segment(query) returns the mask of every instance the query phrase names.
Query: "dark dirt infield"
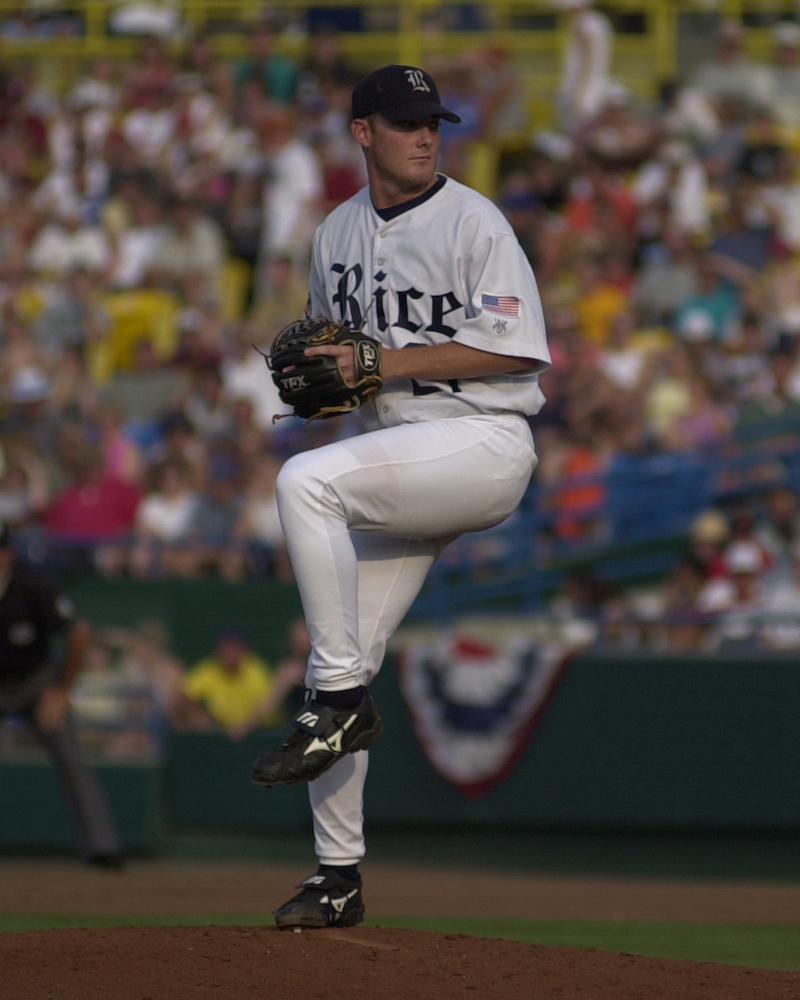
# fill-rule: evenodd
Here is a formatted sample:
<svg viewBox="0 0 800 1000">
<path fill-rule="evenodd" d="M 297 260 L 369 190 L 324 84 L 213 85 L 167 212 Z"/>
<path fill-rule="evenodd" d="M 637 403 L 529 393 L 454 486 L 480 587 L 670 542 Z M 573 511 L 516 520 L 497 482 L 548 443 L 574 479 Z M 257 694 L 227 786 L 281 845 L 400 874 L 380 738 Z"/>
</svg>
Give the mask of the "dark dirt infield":
<svg viewBox="0 0 800 1000">
<path fill-rule="evenodd" d="M 208 927 L 200 928 L 145 928 L 81 929 L 0 935 L 0 1000 L 253 1000 L 260 997 L 276 1000 L 360 998 L 367 1000 L 442 1000 L 473 997 L 510 1000 L 795 1000 L 800 994 L 800 973 L 759 970 L 705 963 L 656 959 L 597 951 L 560 948 L 415 931 L 365 927 L 297 933 L 279 931 L 274 928 Z"/>
</svg>

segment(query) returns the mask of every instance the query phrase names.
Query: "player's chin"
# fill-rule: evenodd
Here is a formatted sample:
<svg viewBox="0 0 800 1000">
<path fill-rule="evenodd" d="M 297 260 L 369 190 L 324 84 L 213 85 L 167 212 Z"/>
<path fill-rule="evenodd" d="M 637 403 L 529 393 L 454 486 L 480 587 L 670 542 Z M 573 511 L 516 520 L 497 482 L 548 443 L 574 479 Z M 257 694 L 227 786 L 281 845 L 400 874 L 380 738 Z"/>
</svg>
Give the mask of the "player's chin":
<svg viewBox="0 0 800 1000">
<path fill-rule="evenodd" d="M 409 179 L 417 183 L 428 182 L 434 177 L 436 162 L 432 159 L 415 159 L 410 162 L 408 171 Z"/>
</svg>

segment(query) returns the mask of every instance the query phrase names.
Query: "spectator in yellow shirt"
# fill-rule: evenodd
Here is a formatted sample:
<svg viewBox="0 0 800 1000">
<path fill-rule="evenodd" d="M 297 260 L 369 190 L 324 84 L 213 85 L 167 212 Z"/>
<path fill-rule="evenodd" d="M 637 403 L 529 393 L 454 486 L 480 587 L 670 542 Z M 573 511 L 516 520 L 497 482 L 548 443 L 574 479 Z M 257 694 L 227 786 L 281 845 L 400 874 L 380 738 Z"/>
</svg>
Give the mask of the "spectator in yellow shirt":
<svg viewBox="0 0 800 1000">
<path fill-rule="evenodd" d="M 622 290 L 606 280 L 601 267 L 593 260 L 586 259 L 578 262 L 579 293 L 574 308 L 583 337 L 588 342 L 599 347 L 605 347 L 611 338 L 613 320 L 627 305 L 628 297 Z"/>
<path fill-rule="evenodd" d="M 284 692 L 276 691 L 273 673 L 267 663 L 252 651 L 242 633 L 234 628 L 226 628 L 219 633 L 214 653 L 198 663 L 188 672 L 183 685 L 183 692 L 193 704 L 193 722 L 198 729 L 216 725 L 226 730 L 233 738 L 240 739 L 251 730 L 261 726 L 276 725 L 281 721 L 280 702 Z M 278 698 L 269 697 L 274 693 Z"/>
</svg>

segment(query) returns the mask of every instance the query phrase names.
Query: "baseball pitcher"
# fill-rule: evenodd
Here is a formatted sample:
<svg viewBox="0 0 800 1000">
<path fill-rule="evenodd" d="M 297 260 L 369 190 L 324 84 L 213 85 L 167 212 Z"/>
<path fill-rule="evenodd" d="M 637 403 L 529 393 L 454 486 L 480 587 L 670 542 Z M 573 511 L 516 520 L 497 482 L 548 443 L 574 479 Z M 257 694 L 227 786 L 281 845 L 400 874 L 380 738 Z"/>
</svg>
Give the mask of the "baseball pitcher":
<svg viewBox="0 0 800 1000">
<path fill-rule="evenodd" d="M 505 217 L 484 196 L 436 172 L 440 120 L 461 120 L 442 105 L 432 76 L 416 67 L 391 65 L 372 72 L 354 87 L 351 131 L 366 156 L 369 185 L 330 214 L 315 234 L 311 273 L 309 317 L 286 328 L 276 339 L 269 361 L 282 398 L 308 419 L 323 418 L 363 405 L 367 433 L 294 456 L 282 467 L 277 486 L 279 512 L 313 644 L 306 681 L 311 696 L 293 721 L 294 731 L 286 743 L 263 754 L 253 765 L 253 780 L 265 786 L 309 780 L 319 870 L 298 887 L 301 891 L 276 912 L 279 927 L 351 926 L 363 920 L 364 909 L 358 865 L 364 855 L 362 796 L 370 746 L 382 731 L 382 721 L 367 686 L 381 666 L 387 641 L 403 619 L 442 548 L 461 533 L 492 527 L 512 513 L 522 498 L 537 460 L 527 418 L 543 405 L 537 375 L 550 364 L 541 305 L 533 273 Z"/>
</svg>

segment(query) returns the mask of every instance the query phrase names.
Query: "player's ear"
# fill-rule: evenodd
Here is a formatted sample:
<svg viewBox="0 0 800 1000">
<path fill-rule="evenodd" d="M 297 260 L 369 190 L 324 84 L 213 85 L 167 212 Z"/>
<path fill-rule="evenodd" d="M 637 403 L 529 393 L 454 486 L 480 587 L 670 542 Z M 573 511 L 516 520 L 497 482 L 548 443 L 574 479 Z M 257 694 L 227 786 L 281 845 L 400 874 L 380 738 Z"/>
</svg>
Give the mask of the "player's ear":
<svg viewBox="0 0 800 1000">
<path fill-rule="evenodd" d="M 356 118 L 351 123 L 351 133 L 358 144 L 363 148 L 367 148 L 371 145 L 372 131 L 370 124 L 366 119 L 360 118 Z"/>
</svg>

